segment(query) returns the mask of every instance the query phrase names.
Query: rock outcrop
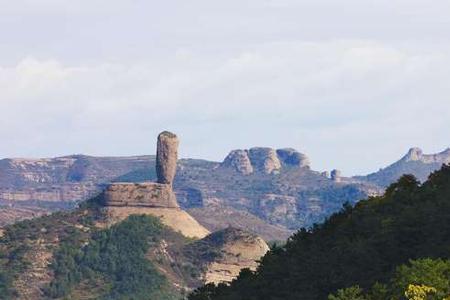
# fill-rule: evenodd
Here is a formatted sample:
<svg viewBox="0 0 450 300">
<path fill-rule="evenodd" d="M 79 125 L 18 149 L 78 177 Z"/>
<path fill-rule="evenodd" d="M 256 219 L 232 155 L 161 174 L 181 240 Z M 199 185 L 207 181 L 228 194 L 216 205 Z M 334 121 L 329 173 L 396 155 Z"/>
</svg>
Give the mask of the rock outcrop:
<svg viewBox="0 0 450 300">
<path fill-rule="evenodd" d="M 280 149 L 276 150 L 271 148 L 263 147 L 255 147 L 248 150 L 235 150 L 231 151 L 222 163 L 221 166 L 227 168 L 231 168 L 244 175 L 248 175 L 256 172 L 268 174 L 278 173 L 283 167 L 310 168 L 310 163 L 309 158 L 305 155 L 291 148 Z"/>
<path fill-rule="evenodd" d="M 221 254 L 208 264 L 205 279 L 205 283 L 213 283 L 230 282 L 235 279 L 243 268 L 247 268 L 251 270 L 255 270 L 257 266 L 257 261 L 269 251 L 268 245 L 259 237 L 242 230 L 232 228 L 228 228 L 221 231 L 215 232 L 203 239 L 200 243 L 206 244 L 208 248 L 214 249 Z"/>
<path fill-rule="evenodd" d="M 112 184 L 106 189 L 104 197 L 104 204 L 107 206 L 117 206 L 121 207 L 126 206 L 172 208 L 179 208 L 175 195 L 170 185 L 166 184 L 161 184 L 149 182 L 144 183 L 118 183 Z"/>
<path fill-rule="evenodd" d="M 252 174 L 254 170 L 252 164 L 248 155 L 248 151 L 246 150 L 234 150 L 232 151 L 231 151 L 222 164 L 222 166 L 229 167 L 233 168 L 234 169 L 240 173 L 246 175 Z"/>
<path fill-rule="evenodd" d="M 104 207 L 103 211 L 106 218 L 106 223 L 110 225 L 122 220 L 133 214 L 148 214 L 160 217 L 162 222 L 166 225 L 188 237 L 197 238 L 202 238 L 210 232 L 187 213 L 181 210 L 178 204 L 172 185 L 176 170 L 177 164 L 177 155 L 179 141 L 175 134 L 165 131 L 158 135 L 156 167 L 158 182 L 128 183 L 120 182 L 109 185 L 104 193 L 103 199 Z"/>
<path fill-rule="evenodd" d="M 402 159 L 402 161 L 419 161 L 424 163 L 427 164 L 437 163 L 442 164 L 446 164 L 450 163 L 450 148 L 448 148 L 442 152 L 435 154 L 424 154 L 422 150 L 422 149 L 415 147 L 416 148 L 411 148 L 408 152 Z"/>
<path fill-rule="evenodd" d="M 271 148 L 256 147 L 249 150 L 249 157 L 251 162 L 255 169 L 259 171 L 264 173 L 269 174 L 279 171 L 281 168 L 281 163 L 277 155 L 275 150 Z"/>
<path fill-rule="evenodd" d="M 331 171 L 331 179 L 336 182 L 340 182 L 342 179 L 342 174 L 340 170 L 335 169 Z"/>
<path fill-rule="evenodd" d="M 363 176 L 355 176 L 354 179 L 364 182 L 368 182 L 384 188 L 388 187 L 391 184 L 399 179 L 403 174 L 412 174 L 421 182 L 425 181 L 431 173 L 441 168 L 443 164 L 450 164 L 450 148 L 438 153 L 432 154 L 424 154 L 422 149 L 416 147 L 410 149 L 402 158 L 388 166 L 380 169 L 376 172 Z"/>
<path fill-rule="evenodd" d="M 175 176 L 177 164 L 178 156 L 178 149 L 179 141 L 176 135 L 167 131 L 165 131 L 158 135 L 157 147 L 156 170 L 158 179 L 158 183 L 172 185 Z"/>
<path fill-rule="evenodd" d="M 294 149 L 290 148 L 286 148 L 284 149 L 280 149 L 276 150 L 278 157 L 282 163 L 283 164 L 289 166 L 299 167 L 301 168 L 306 167 L 310 168 L 310 161 L 308 157 L 304 154 L 300 153 Z"/>
</svg>

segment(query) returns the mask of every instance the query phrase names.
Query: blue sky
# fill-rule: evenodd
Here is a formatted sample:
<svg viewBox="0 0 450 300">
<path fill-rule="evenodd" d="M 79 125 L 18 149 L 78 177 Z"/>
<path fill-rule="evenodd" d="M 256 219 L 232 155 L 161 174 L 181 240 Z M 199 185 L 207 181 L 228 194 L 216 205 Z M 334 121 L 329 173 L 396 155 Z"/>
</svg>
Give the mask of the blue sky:
<svg viewBox="0 0 450 300">
<path fill-rule="evenodd" d="M 256 146 L 293 147 L 310 156 L 313 168 L 319 170 L 342 169 L 345 175 L 362 174 L 377 170 L 402 156 L 412 146 L 422 147 L 425 152 L 438 152 L 450 146 L 450 17 L 450 2 L 442 0 L 429 1 L 299 0 L 153 1 L 89 0 L 72 1 L 64 0 L 0 0 L 0 157 L 45 157 L 79 153 L 97 155 L 154 154 L 156 134 L 166 129 L 176 132 L 181 138 L 181 156 L 220 160 L 232 149 Z"/>
</svg>

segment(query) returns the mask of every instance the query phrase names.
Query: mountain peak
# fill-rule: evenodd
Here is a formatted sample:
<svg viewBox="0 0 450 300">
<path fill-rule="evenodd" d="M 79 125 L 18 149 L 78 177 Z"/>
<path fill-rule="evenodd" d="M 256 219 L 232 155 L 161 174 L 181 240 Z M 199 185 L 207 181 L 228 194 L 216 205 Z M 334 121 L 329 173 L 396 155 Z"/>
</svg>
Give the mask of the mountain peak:
<svg viewBox="0 0 450 300">
<path fill-rule="evenodd" d="M 426 164 L 438 163 L 441 164 L 446 164 L 450 163 L 450 148 L 448 148 L 443 151 L 439 153 L 433 154 L 424 154 L 422 150 L 423 149 L 417 148 L 419 147 L 415 147 L 410 149 L 406 155 L 400 160 L 403 161 L 419 161 Z"/>
<path fill-rule="evenodd" d="M 404 157 L 403 160 L 410 161 L 418 161 L 422 159 L 423 155 L 423 151 L 422 149 L 417 147 L 412 147 L 414 148 L 410 148 L 407 153 Z"/>
<path fill-rule="evenodd" d="M 279 172 L 284 166 L 304 168 L 304 167 L 309 168 L 310 164 L 310 160 L 306 155 L 301 153 L 294 149 L 290 148 L 276 149 L 265 147 L 254 147 L 248 150 L 235 150 L 231 151 L 221 164 L 224 167 L 229 167 L 234 169 L 241 174 L 248 175 L 256 171 L 268 174 Z"/>
</svg>

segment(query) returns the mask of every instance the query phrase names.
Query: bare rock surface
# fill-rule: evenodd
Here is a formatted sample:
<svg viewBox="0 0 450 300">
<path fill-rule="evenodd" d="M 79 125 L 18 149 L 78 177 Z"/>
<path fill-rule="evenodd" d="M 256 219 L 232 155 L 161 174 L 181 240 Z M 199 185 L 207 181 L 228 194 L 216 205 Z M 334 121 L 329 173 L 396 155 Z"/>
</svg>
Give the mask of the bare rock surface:
<svg viewBox="0 0 450 300">
<path fill-rule="evenodd" d="M 226 167 L 230 167 L 234 169 L 238 172 L 242 174 L 247 175 L 253 173 L 253 167 L 249 158 L 247 150 L 235 150 L 231 151 L 222 164 L 222 166 Z"/>
<path fill-rule="evenodd" d="M 109 226 L 126 219 L 129 215 L 143 214 L 155 216 L 161 219 L 162 223 L 185 236 L 191 238 L 202 238 L 210 233 L 206 228 L 201 225 L 191 216 L 186 212 L 178 208 L 145 207 L 134 207 L 130 206 L 126 207 L 121 207 L 109 206 L 102 209 L 108 227 Z"/>
<path fill-rule="evenodd" d="M 106 190 L 104 196 L 104 204 L 107 206 L 124 206 L 147 207 L 175 208 L 179 208 L 176 198 L 171 186 L 167 184 L 162 184 L 150 182 L 146 182 L 142 183 L 115 183 L 110 185 Z"/>
<path fill-rule="evenodd" d="M 172 185 L 175 175 L 177 166 L 178 154 L 178 149 L 179 141 L 176 135 L 167 131 L 163 131 L 158 137 L 157 147 L 156 170 L 158 179 L 158 183 L 167 184 Z"/>
<path fill-rule="evenodd" d="M 249 149 L 249 157 L 251 162 L 255 169 L 264 173 L 269 174 L 279 171 L 281 168 L 281 163 L 274 149 L 270 148 L 258 147 Z"/>
<path fill-rule="evenodd" d="M 342 174 L 340 170 L 335 169 L 331 171 L 331 179 L 336 182 L 340 182 L 342 179 Z"/>
<path fill-rule="evenodd" d="M 254 173 L 255 171 L 267 174 L 277 173 L 284 167 L 310 168 L 310 161 L 308 157 L 294 149 L 290 148 L 279 149 L 277 150 L 265 147 L 255 147 L 248 150 L 235 150 L 231 151 L 221 164 L 221 166 L 231 168 L 244 175 L 248 175 Z"/>
<path fill-rule="evenodd" d="M 269 251 L 269 247 L 262 238 L 244 231 L 230 227 L 221 231 L 215 232 L 203 239 L 201 242 L 206 243 L 213 247 L 217 248 L 220 252 L 220 256 L 215 259 L 208 265 L 205 277 L 205 283 L 213 283 L 230 282 L 237 277 L 243 268 L 247 268 L 251 270 L 256 270 L 258 260 L 262 257 Z"/>
<path fill-rule="evenodd" d="M 283 148 L 285 149 L 280 149 L 276 150 L 276 152 L 281 162 L 285 165 L 297 167 L 310 167 L 310 161 L 308 157 L 304 154 L 299 152 L 294 149 L 290 148 Z"/>
<path fill-rule="evenodd" d="M 424 154 L 421 148 L 414 147 L 410 149 L 401 159 L 386 167 L 365 176 L 356 176 L 352 178 L 364 182 L 369 182 L 383 188 L 398 180 L 403 174 L 412 174 L 421 182 L 425 181 L 431 173 L 441 168 L 443 164 L 450 164 L 450 147 L 441 152 L 433 154 Z"/>
<path fill-rule="evenodd" d="M 418 161 L 422 162 L 426 164 L 434 164 L 432 163 L 446 164 L 450 163 L 450 148 L 448 148 L 442 152 L 435 154 L 424 154 L 422 150 L 422 149 L 415 147 L 416 148 L 411 148 L 408 152 L 402 159 L 402 160 L 407 161 Z"/>
</svg>

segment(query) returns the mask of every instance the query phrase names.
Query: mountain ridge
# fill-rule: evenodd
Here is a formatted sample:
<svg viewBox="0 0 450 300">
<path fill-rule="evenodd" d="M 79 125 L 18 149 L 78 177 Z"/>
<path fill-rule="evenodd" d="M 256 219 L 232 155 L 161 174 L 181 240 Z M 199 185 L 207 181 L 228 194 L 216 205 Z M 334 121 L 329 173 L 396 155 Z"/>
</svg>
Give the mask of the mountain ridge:
<svg viewBox="0 0 450 300">
<path fill-rule="evenodd" d="M 259 147 L 254 147 L 247 150 L 232 150 L 222 162 L 194 159 L 180 159 L 174 183 L 174 189 L 181 207 L 187 210 L 194 210 L 198 221 L 211 229 L 226 228 L 230 223 L 239 224 L 240 228 L 257 228 L 255 233 L 263 235 L 265 239 L 270 240 L 277 236 L 281 239 L 287 238 L 293 230 L 324 220 L 329 214 L 340 209 L 344 202 L 354 203 L 368 196 L 380 194 L 388 185 L 407 172 L 413 174 L 422 181 L 432 172 L 441 167 L 441 163 L 450 157 L 450 149 L 434 154 L 425 154 L 419 149 L 413 148 L 396 162 L 374 173 L 365 176 L 343 177 L 337 169 L 331 174 L 312 170 L 307 156 L 291 148 L 278 149 Z M 50 159 L 8 159 L 0 160 L 0 219 L 4 220 L 0 225 L 64 208 L 75 207 L 79 202 L 94 196 L 104 190 L 110 182 L 139 182 L 157 179 L 153 166 L 156 164 L 156 155 L 144 155 L 125 157 L 96 157 L 77 154 Z M 221 209 L 228 212 L 229 220 L 213 212 Z M 209 216 L 210 212 L 217 216 L 215 224 Z M 244 215 L 249 216 L 245 223 L 241 220 Z"/>
</svg>

